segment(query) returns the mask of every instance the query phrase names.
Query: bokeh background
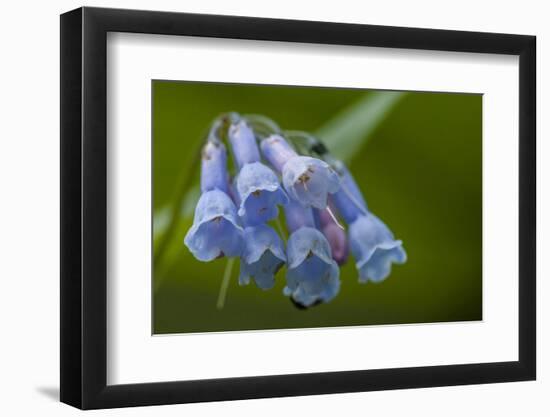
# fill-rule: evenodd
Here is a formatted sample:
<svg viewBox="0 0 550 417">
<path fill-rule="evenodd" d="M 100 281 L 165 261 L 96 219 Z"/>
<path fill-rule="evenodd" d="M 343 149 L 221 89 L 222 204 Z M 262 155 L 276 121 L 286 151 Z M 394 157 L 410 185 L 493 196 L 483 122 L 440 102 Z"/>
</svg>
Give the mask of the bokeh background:
<svg viewBox="0 0 550 417">
<path fill-rule="evenodd" d="M 378 91 L 350 89 L 206 83 L 156 80 L 152 82 L 153 104 L 153 245 L 154 257 L 153 280 L 153 334 L 221 331 L 482 320 L 482 96 L 472 94 Z M 198 153 L 205 134 L 215 116 L 228 111 L 262 114 L 274 119 L 283 129 L 304 130 L 317 134 L 334 154 L 346 161 L 363 191 L 370 209 L 389 225 L 396 237 L 404 241 L 409 262 L 394 267 L 388 279 L 379 284 L 358 284 L 353 258 L 341 270 L 341 292 L 332 302 L 304 310 L 297 310 L 283 294 L 285 267 L 278 272 L 274 290 L 262 291 L 253 284 L 242 287 L 238 285 L 238 262 L 233 268 L 224 309 L 215 308 L 227 260 L 221 259 L 208 263 L 198 262 L 183 244 L 183 239 L 192 222 L 194 206 L 198 198 Z"/>
</svg>

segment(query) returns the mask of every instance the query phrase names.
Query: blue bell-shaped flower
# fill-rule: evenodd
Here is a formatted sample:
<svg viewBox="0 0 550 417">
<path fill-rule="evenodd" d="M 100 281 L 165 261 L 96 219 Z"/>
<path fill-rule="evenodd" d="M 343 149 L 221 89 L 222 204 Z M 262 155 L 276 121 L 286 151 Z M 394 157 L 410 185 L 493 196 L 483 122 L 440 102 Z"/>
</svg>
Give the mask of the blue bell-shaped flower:
<svg viewBox="0 0 550 417">
<path fill-rule="evenodd" d="M 228 194 L 229 190 L 227 167 L 227 159 L 225 147 L 222 143 L 216 140 L 210 140 L 203 146 L 201 165 L 201 188 L 202 194 L 196 206 L 193 224 L 184 238 L 184 243 L 198 260 L 209 261 L 222 256 L 240 256 L 242 249 L 242 231 L 237 214 L 237 209 Z"/>
<path fill-rule="evenodd" d="M 340 179 L 336 172 L 325 162 L 319 159 L 306 156 L 298 156 L 282 136 L 278 135 L 272 135 L 262 141 L 261 148 L 264 156 L 282 175 L 282 179 L 284 187 L 290 197 L 296 200 L 306 208 L 313 207 L 320 209 L 326 208 L 328 195 L 336 192 L 340 187 Z"/>
<path fill-rule="evenodd" d="M 355 181 L 347 169 L 343 166 L 339 169 L 342 181 L 342 188 L 332 196 L 332 200 L 343 218 L 349 226 L 349 239 L 350 247 L 356 261 L 356 266 L 359 272 L 359 281 L 363 283 L 368 281 L 379 282 L 383 280 L 390 274 L 392 263 L 402 264 L 406 262 L 407 257 L 401 240 L 396 240 L 388 227 L 376 216 L 368 211 L 366 203 Z"/>
<path fill-rule="evenodd" d="M 370 281 L 375 282 L 379 282 L 385 279 L 391 272 L 391 267 L 392 263 L 400 264 L 405 263 L 407 258 L 405 250 L 403 249 L 401 240 L 395 240 L 393 234 L 385 224 L 377 217 L 370 212 L 369 214 L 360 216 L 353 222 L 349 226 L 349 237 L 351 250 L 356 260 L 356 266 L 359 271 L 360 276 L 359 281 L 364 282 Z"/>
<path fill-rule="evenodd" d="M 327 163 L 318 159 L 305 156 L 298 156 L 291 159 L 284 165 L 282 175 L 284 187 L 291 197 L 297 200 L 305 207 L 314 207 L 318 209 L 323 209 L 327 207 L 328 195 L 337 192 L 340 186 L 340 182 L 337 174 Z"/>
<path fill-rule="evenodd" d="M 278 179 L 275 173 L 269 168 L 260 162 L 248 163 L 242 167 L 237 176 L 235 182 L 237 192 L 239 197 L 240 205 L 238 212 L 239 216 L 247 218 L 247 224 L 261 224 L 277 217 L 278 213 L 278 209 L 277 205 L 284 205 L 288 203 L 288 197 L 281 187 Z"/>
<path fill-rule="evenodd" d="M 275 283 L 275 275 L 279 269 L 283 266 L 286 261 L 283 243 L 281 239 L 273 229 L 266 225 L 256 225 L 258 226 L 245 227 L 243 235 L 244 245 L 241 257 L 241 261 L 239 281 L 240 285 L 248 285 L 251 277 L 258 287 L 264 290 L 271 289 Z"/>
<path fill-rule="evenodd" d="M 235 182 L 235 188 L 240 202 L 238 215 L 246 218 L 247 225 L 258 225 L 277 217 L 278 211 L 277 205 L 285 205 L 288 201 L 288 197 L 281 187 L 278 177 L 272 170 L 260 162 L 260 156 L 254 133 L 245 121 L 243 119 L 229 128 L 229 138 L 236 164 L 239 169 Z"/>
<path fill-rule="evenodd" d="M 338 293 L 340 288 L 339 271 L 338 266 L 331 256 L 330 246 L 322 233 L 312 227 L 302 227 L 291 234 L 287 243 L 288 269 L 286 277 L 287 283 L 284 289 L 284 294 L 293 298 L 293 300 L 303 306 L 308 307 L 319 302 L 330 302 Z"/>
<path fill-rule="evenodd" d="M 198 260 L 203 261 L 210 261 L 219 257 L 224 256 L 232 257 L 241 255 L 243 243 L 242 234 L 242 228 L 239 224 L 235 205 L 227 194 L 219 190 L 213 190 L 202 194 L 195 209 L 195 215 L 193 224 L 185 237 L 184 242 L 189 249 Z"/>
<path fill-rule="evenodd" d="M 331 249 L 329 243 L 323 234 L 316 229 L 312 209 L 306 209 L 297 202 L 291 199 L 285 209 L 286 221 L 291 234 L 287 243 L 287 272 L 286 277 L 287 283 L 284 289 L 284 294 L 291 297 L 296 304 L 303 307 L 308 307 L 321 302 L 330 302 L 338 293 L 340 288 L 339 271 L 338 265 L 332 258 Z"/>
</svg>

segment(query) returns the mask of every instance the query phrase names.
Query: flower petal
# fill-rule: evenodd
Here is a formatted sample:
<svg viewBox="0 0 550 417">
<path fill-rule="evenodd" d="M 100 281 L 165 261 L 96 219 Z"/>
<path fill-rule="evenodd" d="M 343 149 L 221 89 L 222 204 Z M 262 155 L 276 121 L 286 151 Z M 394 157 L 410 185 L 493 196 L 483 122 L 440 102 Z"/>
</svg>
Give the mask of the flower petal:
<svg viewBox="0 0 550 417">
<path fill-rule="evenodd" d="M 275 282 L 273 277 L 276 273 L 284 264 L 286 260 L 282 241 L 275 231 L 270 227 L 266 225 L 261 225 L 245 228 L 243 236 L 244 240 L 244 246 L 241 258 L 241 265 L 239 281 L 241 285 L 249 284 L 251 276 L 259 288 L 264 289 L 268 289 L 272 288 Z"/>
<path fill-rule="evenodd" d="M 386 278 L 390 272 L 392 263 L 404 263 L 406 260 L 406 254 L 403 248 L 401 240 L 395 240 L 393 234 L 385 224 L 377 217 L 370 212 L 367 216 L 359 216 L 354 222 L 349 225 L 349 236 L 351 249 L 356 261 L 357 268 L 360 272 L 360 282 L 366 282 L 370 279 L 373 281 L 378 282 Z"/>
<path fill-rule="evenodd" d="M 331 255 L 331 250 L 328 242 L 321 232 L 311 227 L 302 227 L 291 234 L 287 243 L 288 268 L 295 268 L 304 262 L 305 259 L 313 254 L 329 265 L 333 261 Z"/>
<path fill-rule="evenodd" d="M 216 189 L 226 192 L 228 191 L 227 156 L 226 147 L 220 142 L 216 142 L 208 141 L 202 149 L 201 164 L 201 191 L 202 193 Z"/>
<path fill-rule="evenodd" d="M 304 208 L 300 203 L 293 199 L 289 199 L 288 203 L 284 206 L 285 218 L 288 230 L 291 233 L 303 227 L 308 227 L 313 228 L 317 227 L 316 226 L 312 208 Z"/>
<path fill-rule="evenodd" d="M 325 162 L 318 159 L 305 156 L 297 156 L 288 160 L 282 168 L 282 175 L 284 188 L 290 196 L 298 201 L 305 207 L 313 207 L 323 209 L 327 206 L 327 195 L 337 192 L 340 186 L 340 180 L 336 172 Z"/>
<path fill-rule="evenodd" d="M 288 198 L 285 192 L 281 189 L 279 181 L 276 175 L 270 168 L 259 162 L 244 164 L 236 179 L 236 187 L 239 198 L 240 204 L 238 215 L 242 216 L 246 216 L 250 224 L 256 224 L 263 223 L 272 219 L 278 215 L 277 204 L 284 205 L 288 203 Z"/>
<path fill-rule="evenodd" d="M 271 289 L 275 284 L 275 275 L 284 264 L 284 261 L 277 257 L 272 252 L 268 250 L 261 257 L 258 261 L 252 264 L 241 263 L 241 267 L 239 279 L 239 285 L 248 285 L 252 277 L 258 288 L 265 290 Z"/>
<path fill-rule="evenodd" d="M 281 172 L 284 165 L 290 159 L 297 156 L 297 154 L 283 137 L 277 134 L 274 134 L 261 141 L 260 146 L 263 155 L 268 162 L 279 172 Z"/>
<path fill-rule="evenodd" d="M 228 136 L 236 163 L 239 168 L 246 164 L 260 161 L 260 155 L 254 132 L 244 120 L 240 120 L 239 122 L 231 125 L 228 132 Z"/>
<path fill-rule="evenodd" d="M 330 302 L 338 293 L 340 288 L 339 269 L 334 260 L 327 264 L 325 261 L 315 256 L 311 256 L 296 268 L 287 270 L 287 284 L 284 290 L 284 294 L 291 297 L 300 304 L 307 307 L 319 302 Z"/>
<path fill-rule="evenodd" d="M 313 228 L 304 227 L 294 232 L 290 237 L 287 245 L 288 269 L 286 277 L 287 284 L 283 292 L 299 304 L 307 307 L 319 302 L 328 302 L 336 296 L 340 288 L 339 269 L 336 263 L 331 257 L 329 244 L 321 233 Z"/>
<path fill-rule="evenodd" d="M 326 238 L 330 245 L 333 259 L 340 265 L 344 265 L 347 260 L 349 253 L 349 247 L 346 232 L 333 221 L 322 226 L 321 230 Z"/>
<path fill-rule="evenodd" d="M 390 275 L 392 263 L 402 264 L 402 263 L 406 262 L 406 252 L 401 245 L 393 247 L 395 248 L 387 249 L 377 248 L 369 260 L 359 269 L 360 273 L 360 277 L 359 281 L 362 283 L 369 281 L 376 282 L 380 282 Z"/>
<path fill-rule="evenodd" d="M 240 256 L 242 249 L 242 229 L 238 222 L 236 211 L 236 207 L 227 194 L 218 190 L 212 190 L 201 195 L 195 211 L 194 223 L 183 240 L 185 244 L 197 259 L 204 261 L 210 261 L 220 256 Z"/>
<path fill-rule="evenodd" d="M 242 256 L 246 263 L 253 263 L 258 261 L 261 256 L 266 250 L 270 250 L 274 255 L 284 261 L 286 261 L 286 257 L 282 240 L 272 227 L 264 224 L 251 227 L 245 227 L 243 234 L 244 244 Z"/>
</svg>

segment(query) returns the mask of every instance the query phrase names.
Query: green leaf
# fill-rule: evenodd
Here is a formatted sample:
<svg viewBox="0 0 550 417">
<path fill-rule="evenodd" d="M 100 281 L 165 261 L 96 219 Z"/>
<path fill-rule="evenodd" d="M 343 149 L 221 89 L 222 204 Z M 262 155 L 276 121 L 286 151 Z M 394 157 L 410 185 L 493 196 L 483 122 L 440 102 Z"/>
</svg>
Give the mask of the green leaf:
<svg viewBox="0 0 550 417">
<path fill-rule="evenodd" d="M 377 128 L 388 116 L 395 107 L 407 93 L 402 92 L 382 91 L 369 92 L 362 98 L 341 111 L 332 118 L 315 132 L 315 135 L 320 138 L 335 157 L 344 161 L 349 162 L 353 155 L 372 138 L 372 134 Z"/>
</svg>

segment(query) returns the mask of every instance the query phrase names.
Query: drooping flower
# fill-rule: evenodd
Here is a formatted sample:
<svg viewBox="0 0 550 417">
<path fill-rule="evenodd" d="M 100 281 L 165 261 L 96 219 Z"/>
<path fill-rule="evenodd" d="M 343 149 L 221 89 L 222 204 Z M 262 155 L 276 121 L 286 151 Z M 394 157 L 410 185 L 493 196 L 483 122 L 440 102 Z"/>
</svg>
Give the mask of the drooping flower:
<svg viewBox="0 0 550 417">
<path fill-rule="evenodd" d="M 336 172 L 325 162 L 319 159 L 306 156 L 299 156 L 290 146 L 281 135 L 272 135 L 262 141 L 261 146 L 264 157 L 282 174 L 283 184 L 285 189 L 290 197 L 298 201 L 306 208 L 313 207 L 320 209 L 324 209 L 327 205 L 327 201 L 328 195 L 336 192 L 340 187 L 340 180 Z"/>
<path fill-rule="evenodd" d="M 394 236 L 387 226 L 374 214 L 370 213 L 358 217 L 354 222 L 349 225 L 349 233 L 351 249 L 357 262 L 355 263 L 360 274 L 359 281 L 364 283 L 370 280 L 374 282 L 379 282 L 383 280 L 390 274 L 392 263 L 403 264 L 407 258 L 406 253 L 402 246 L 402 240 L 394 240 Z"/>
<path fill-rule="evenodd" d="M 329 244 L 321 232 L 311 227 L 302 227 L 291 234 L 287 245 L 288 269 L 286 277 L 287 283 L 284 289 L 284 294 L 293 298 L 295 302 L 307 307 L 319 302 L 330 302 L 338 293 L 340 288 L 339 269 L 336 263 L 332 258 Z"/>
<path fill-rule="evenodd" d="M 271 289 L 275 283 L 275 275 L 279 269 L 283 266 L 286 261 L 283 243 L 281 239 L 273 229 L 266 225 L 258 225 L 245 228 L 243 236 L 244 242 L 243 252 L 241 256 L 241 263 L 239 281 L 240 285 L 248 285 L 251 277 L 258 287 L 264 290 Z"/>
<path fill-rule="evenodd" d="M 305 208 L 295 201 L 291 199 L 285 210 L 287 225 L 291 233 L 287 243 L 287 252 L 288 268 L 286 276 L 287 283 L 284 289 L 284 294 L 291 297 L 299 306 L 308 307 L 321 302 L 330 302 L 338 293 L 340 288 L 339 269 L 332 257 L 330 245 L 323 234 L 314 228 L 314 221 L 312 210 Z"/>
<path fill-rule="evenodd" d="M 282 189 L 277 175 L 269 168 L 260 162 L 260 156 L 254 133 L 244 120 L 237 123 L 232 125 L 229 130 L 229 139 L 232 145 L 232 149 L 239 172 L 235 181 L 236 189 L 240 203 L 238 214 L 242 217 L 246 216 L 248 224 L 254 225 L 264 223 L 278 216 L 278 205 L 286 205 L 288 198 Z"/>
<path fill-rule="evenodd" d="M 337 175 L 327 163 L 318 159 L 305 156 L 299 156 L 289 160 L 284 166 L 282 175 L 284 187 L 290 195 L 306 207 L 314 207 L 320 209 L 326 208 L 328 195 L 339 190 L 339 179 Z"/>
<path fill-rule="evenodd" d="M 288 197 L 281 187 L 278 179 L 275 173 L 269 168 L 260 162 L 255 162 L 244 165 L 237 175 L 235 183 L 240 202 L 238 213 L 242 218 L 246 215 L 248 224 L 259 224 L 264 223 L 278 216 L 278 210 L 277 205 L 285 205 L 288 201 Z"/>
<path fill-rule="evenodd" d="M 241 254 L 243 245 L 242 228 L 239 224 L 236 208 L 233 202 L 227 194 L 222 191 L 216 189 L 202 193 L 195 210 L 195 214 L 193 224 L 185 237 L 184 242 L 189 249 L 198 260 L 207 262 L 222 256 L 235 257 Z"/>
<path fill-rule="evenodd" d="M 193 224 L 184 238 L 184 243 L 198 260 L 207 262 L 222 256 L 240 256 L 242 248 L 242 231 L 237 214 L 237 209 L 228 194 L 229 190 L 227 168 L 227 159 L 225 147 L 220 141 L 208 141 L 203 148 L 201 166 L 201 188 L 202 194 L 195 209 Z"/>
<path fill-rule="evenodd" d="M 396 240 L 388 227 L 376 216 L 368 211 L 366 203 L 355 181 L 345 166 L 340 172 L 342 177 L 342 188 L 332 196 L 332 200 L 343 218 L 349 226 L 349 238 L 351 250 L 356 260 L 356 266 L 359 272 L 359 281 L 363 283 L 368 281 L 379 282 L 383 280 L 390 274 L 392 263 L 402 264 L 406 261 L 407 257 L 401 240 Z"/>
</svg>

